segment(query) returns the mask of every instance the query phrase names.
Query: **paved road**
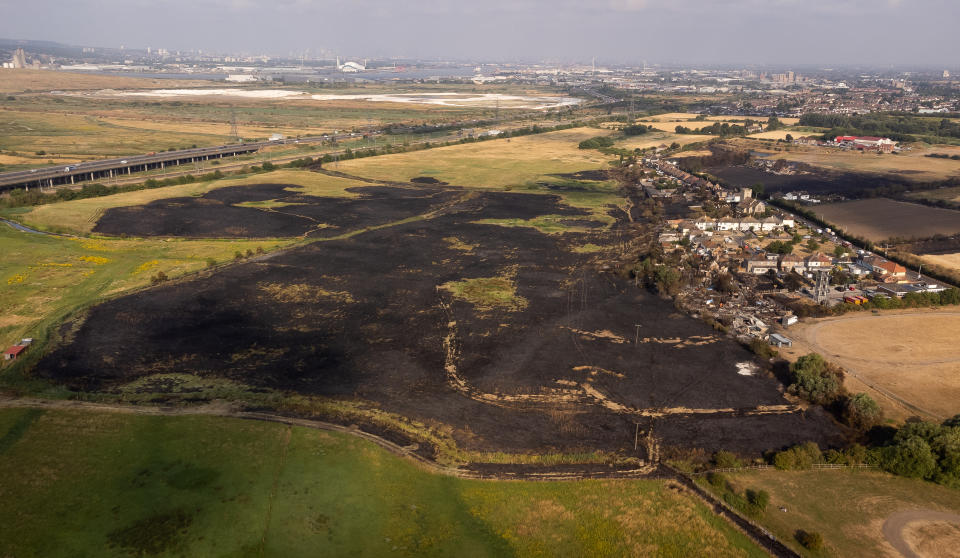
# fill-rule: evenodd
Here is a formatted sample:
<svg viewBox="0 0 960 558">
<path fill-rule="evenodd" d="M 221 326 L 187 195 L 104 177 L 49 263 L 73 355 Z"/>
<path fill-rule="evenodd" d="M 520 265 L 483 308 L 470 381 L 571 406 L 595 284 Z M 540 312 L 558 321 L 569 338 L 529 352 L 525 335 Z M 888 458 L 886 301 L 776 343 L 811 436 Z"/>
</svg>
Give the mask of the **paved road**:
<svg viewBox="0 0 960 558">
<path fill-rule="evenodd" d="M 944 521 L 960 525 L 960 514 L 949 513 L 931 510 L 913 510 L 893 514 L 887 518 L 882 527 L 883 534 L 887 541 L 905 558 L 921 558 L 903 538 L 903 531 L 908 523 L 916 521 L 932 522 L 937 521 Z"/>
</svg>

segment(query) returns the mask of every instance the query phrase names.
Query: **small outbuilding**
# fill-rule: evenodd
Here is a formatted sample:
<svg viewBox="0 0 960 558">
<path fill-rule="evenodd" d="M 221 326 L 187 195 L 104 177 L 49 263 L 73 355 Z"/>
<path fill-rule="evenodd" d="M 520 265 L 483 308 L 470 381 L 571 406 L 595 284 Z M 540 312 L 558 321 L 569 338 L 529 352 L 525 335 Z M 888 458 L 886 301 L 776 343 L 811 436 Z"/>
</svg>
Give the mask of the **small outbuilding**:
<svg viewBox="0 0 960 558">
<path fill-rule="evenodd" d="M 4 353 L 4 360 L 14 360 L 20 356 L 26 349 L 26 347 L 21 345 L 15 345 L 8 348 Z"/>
<path fill-rule="evenodd" d="M 778 347 L 792 347 L 792 340 L 780 334 L 775 333 L 770 335 L 769 341 L 771 345 Z"/>
</svg>

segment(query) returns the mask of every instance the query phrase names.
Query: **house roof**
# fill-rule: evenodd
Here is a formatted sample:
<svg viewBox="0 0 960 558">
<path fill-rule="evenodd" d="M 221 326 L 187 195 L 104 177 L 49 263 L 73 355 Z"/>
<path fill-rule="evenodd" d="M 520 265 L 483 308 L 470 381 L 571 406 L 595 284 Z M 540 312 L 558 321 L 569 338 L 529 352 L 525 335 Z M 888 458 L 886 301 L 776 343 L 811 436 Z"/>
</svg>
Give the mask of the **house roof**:
<svg viewBox="0 0 960 558">
<path fill-rule="evenodd" d="M 905 267 L 890 261 L 884 261 L 875 265 L 888 273 L 895 274 L 901 273 L 905 273 L 906 269 Z"/>
<path fill-rule="evenodd" d="M 25 346 L 15 345 L 7 349 L 4 353 L 6 355 L 11 355 L 15 356 L 23 352 L 26 348 Z"/>
</svg>

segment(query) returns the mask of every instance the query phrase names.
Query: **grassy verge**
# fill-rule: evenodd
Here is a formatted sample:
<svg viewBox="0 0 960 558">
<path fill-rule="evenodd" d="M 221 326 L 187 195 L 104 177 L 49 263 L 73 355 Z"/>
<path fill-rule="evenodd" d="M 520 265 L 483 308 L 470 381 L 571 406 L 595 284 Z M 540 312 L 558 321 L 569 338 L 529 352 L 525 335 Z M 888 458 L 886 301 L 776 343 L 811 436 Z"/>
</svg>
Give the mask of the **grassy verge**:
<svg viewBox="0 0 960 558">
<path fill-rule="evenodd" d="M 689 495 L 671 490 L 661 481 L 595 481 L 548 483 L 469 481 L 436 476 L 365 441 L 350 436 L 276 424 L 209 417 L 149 417 L 105 413 L 0 409 L 0 475 L 22 481 L 0 484 L 0 496 L 6 504 L 0 508 L 0 554 L 20 556 L 315 556 L 319 555 L 404 556 L 613 556 L 636 555 L 681 556 L 765 556 L 755 546 Z"/>
</svg>

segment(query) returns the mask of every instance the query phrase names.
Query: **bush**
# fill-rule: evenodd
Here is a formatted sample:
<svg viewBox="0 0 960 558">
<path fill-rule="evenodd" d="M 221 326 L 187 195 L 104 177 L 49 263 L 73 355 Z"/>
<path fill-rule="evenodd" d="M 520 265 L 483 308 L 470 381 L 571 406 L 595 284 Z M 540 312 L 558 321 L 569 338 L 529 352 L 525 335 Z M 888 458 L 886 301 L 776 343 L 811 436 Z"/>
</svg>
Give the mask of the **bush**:
<svg viewBox="0 0 960 558">
<path fill-rule="evenodd" d="M 153 286 L 166 281 L 170 278 L 163 271 L 159 271 L 151 277 L 151 283 Z"/>
<path fill-rule="evenodd" d="M 707 473 L 707 480 L 710 485 L 716 488 L 721 490 L 725 489 L 727 484 L 726 479 L 722 474 L 714 472 Z"/>
<path fill-rule="evenodd" d="M 719 468 L 737 468 L 742 467 L 742 463 L 732 452 L 720 450 L 714 454 L 712 460 L 715 466 Z"/>
<path fill-rule="evenodd" d="M 765 511 L 769 503 L 770 497 L 768 493 L 764 490 L 760 490 L 756 491 L 749 488 L 746 492 L 747 501 L 759 512 L 756 515 Z"/>
<path fill-rule="evenodd" d="M 816 552 L 822 550 L 823 546 L 823 536 L 816 532 L 810 532 L 802 530 L 798 530 L 795 535 L 795 537 L 800 544 L 807 549 Z"/>
<path fill-rule="evenodd" d="M 818 446 L 813 442 L 807 442 L 807 443 L 792 447 L 786 450 L 776 453 L 773 459 L 773 463 L 776 468 L 782 470 L 803 470 L 811 468 L 812 464 L 823 462 L 823 455 Z"/>
<path fill-rule="evenodd" d="M 234 259 L 237 260 L 242 260 L 244 256 L 242 252 L 238 251 L 236 251 L 234 255 Z"/>
<path fill-rule="evenodd" d="M 211 257 L 206 259 L 206 263 L 207 267 L 213 267 L 217 265 L 217 263 L 215 259 Z"/>
</svg>

